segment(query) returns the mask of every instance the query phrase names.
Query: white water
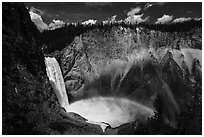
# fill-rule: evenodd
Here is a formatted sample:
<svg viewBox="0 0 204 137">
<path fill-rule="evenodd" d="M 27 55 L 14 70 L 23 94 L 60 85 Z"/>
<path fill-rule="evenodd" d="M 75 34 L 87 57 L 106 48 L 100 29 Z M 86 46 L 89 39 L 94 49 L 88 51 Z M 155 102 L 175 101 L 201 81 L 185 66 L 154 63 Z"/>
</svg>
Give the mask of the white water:
<svg viewBox="0 0 204 137">
<path fill-rule="evenodd" d="M 154 108 L 149 108 L 141 104 L 139 104 L 137 99 L 144 103 L 144 99 L 149 100 L 147 101 L 154 102 L 154 96 L 158 94 L 163 96 L 165 99 L 165 105 L 167 106 L 169 117 L 170 122 L 175 122 L 175 113 L 179 112 L 179 108 L 170 89 L 168 87 L 159 77 L 156 77 L 147 84 L 150 90 L 143 89 L 139 89 L 134 92 L 129 99 L 122 96 L 124 98 L 116 98 L 110 93 L 109 97 L 104 97 L 100 96 L 99 92 L 108 92 L 116 91 L 121 92 L 122 89 L 119 91 L 121 84 L 126 79 L 135 81 L 135 78 L 137 78 L 137 72 L 134 73 L 133 76 L 127 75 L 129 71 L 134 68 L 134 57 L 130 57 L 128 62 L 122 62 L 118 61 L 114 62 L 114 61 L 108 65 L 104 65 L 101 69 L 97 70 L 99 76 L 108 73 L 111 77 L 111 79 L 105 78 L 107 79 L 100 78 L 98 83 L 94 83 L 93 89 L 97 96 L 87 99 L 80 100 L 73 103 L 69 104 L 64 82 L 60 68 L 60 66 L 55 58 L 46 57 L 45 60 L 47 74 L 60 104 L 64 109 L 65 107 L 66 112 L 73 112 L 83 117 L 88 120 L 86 122 L 94 124 L 101 126 L 102 130 L 105 131 L 106 127 L 110 125 L 113 128 L 118 127 L 123 124 L 139 120 L 144 122 L 148 117 L 152 117 L 154 114 Z M 110 90 L 99 86 L 102 83 L 107 83 L 111 83 Z M 120 79 L 118 82 L 116 79 L 119 74 Z M 92 81 L 96 81 L 98 79 L 89 78 Z M 88 77 L 92 77 L 93 76 L 88 74 L 87 73 Z M 84 89 L 84 93 L 89 91 Z M 124 86 L 128 87 L 128 83 Z M 135 101 L 131 101 L 130 99 L 131 98 Z M 115 87 L 114 89 L 114 85 L 118 85 Z M 104 89 L 101 91 L 100 89 Z"/>
<path fill-rule="evenodd" d="M 59 102 L 61 106 L 61 107 L 66 108 L 69 104 L 68 98 L 66 92 L 64 81 L 64 79 L 63 79 L 60 67 L 56 59 L 54 58 L 49 57 L 45 57 L 45 62 L 47 75 L 51 84 L 52 88 L 54 89 L 55 93 L 57 96 Z"/>
<path fill-rule="evenodd" d="M 58 63 L 56 59 L 55 58 L 45 57 L 46 70 L 51 84 L 54 90 L 60 104 L 64 109 L 65 107 L 66 112 L 72 112 L 76 113 L 80 115 L 86 119 L 88 123 L 96 124 L 100 126 L 104 132 L 106 128 L 109 125 L 114 128 L 126 123 L 128 123 L 137 120 L 143 121 L 150 117 L 154 114 L 153 110 L 133 101 L 131 101 L 127 99 L 122 98 L 106 97 L 96 97 L 84 100 L 80 100 L 75 102 L 71 104 L 69 104 L 68 98 L 66 92 L 65 86 L 61 71 Z"/>
<path fill-rule="evenodd" d="M 123 124 L 131 122 L 137 120 L 143 121 L 147 119 L 149 117 L 153 116 L 154 114 L 153 110 L 133 101 L 128 100 L 128 99 L 121 98 L 107 97 L 95 97 L 90 99 L 82 100 L 78 101 L 71 104 L 66 108 L 67 112 L 74 112 L 78 114 L 87 119 L 89 123 L 107 123 L 113 128 L 117 127 Z"/>
</svg>

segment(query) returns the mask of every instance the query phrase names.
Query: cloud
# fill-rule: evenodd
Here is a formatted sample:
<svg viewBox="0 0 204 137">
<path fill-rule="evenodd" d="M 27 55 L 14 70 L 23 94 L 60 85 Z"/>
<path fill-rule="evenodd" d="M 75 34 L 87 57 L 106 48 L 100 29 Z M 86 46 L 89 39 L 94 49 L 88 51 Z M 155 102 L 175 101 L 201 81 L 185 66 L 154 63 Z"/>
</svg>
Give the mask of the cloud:
<svg viewBox="0 0 204 137">
<path fill-rule="evenodd" d="M 132 8 L 127 14 L 127 16 L 132 16 L 140 12 L 141 10 L 141 8 L 139 7 L 135 7 L 137 8 Z"/>
<path fill-rule="evenodd" d="M 137 14 L 141 11 L 141 8 L 139 7 L 135 7 L 137 8 L 132 8 L 127 14 L 128 17 L 124 20 L 126 23 L 134 24 L 143 23 L 141 22 L 146 22 L 149 18 L 149 16 L 144 19 L 142 18 L 144 14 L 136 15 Z"/>
<path fill-rule="evenodd" d="M 53 20 L 49 25 L 49 29 L 51 30 L 55 30 L 54 29 L 63 27 L 65 24 L 62 20 Z"/>
<path fill-rule="evenodd" d="M 101 22 L 104 24 L 108 24 L 110 22 L 107 20 Z"/>
<path fill-rule="evenodd" d="M 179 17 L 181 18 L 177 18 L 172 21 L 174 23 L 176 23 L 188 21 L 192 19 L 193 18 L 187 17 L 188 18 L 184 17 Z"/>
<path fill-rule="evenodd" d="M 155 23 L 158 24 L 164 24 L 169 22 L 172 21 L 173 17 L 172 15 L 170 16 L 171 15 L 166 15 L 164 14 L 160 19 L 159 17 Z"/>
<path fill-rule="evenodd" d="M 90 19 L 86 21 L 85 21 L 81 24 L 86 25 L 90 24 L 91 25 L 96 23 L 97 21 L 98 20 Z"/>
<path fill-rule="evenodd" d="M 100 6 L 111 5 L 111 2 L 85 2 L 85 5 L 92 7 Z"/>
<path fill-rule="evenodd" d="M 202 20 L 201 16 L 200 18 L 195 18 L 193 19 L 197 21 Z"/>
<path fill-rule="evenodd" d="M 115 22 L 116 20 L 117 15 L 115 15 L 111 17 L 110 20 L 111 22 Z"/>
<path fill-rule="evenodd" d="M 154 5 L 152 4 L 154 3 L 146 3 L 144 9 L 145 10 L 146 10 Z"/>
<path fill-rule="evenodd" d="M 29 12 L 31 20 L 33 21 L 31 22 L 35 22 L 34 23 L 40 32 L 41 32 L 46 29 L 48 29 L 48 25 L 45 23 L 43 21 L 41 17 L 41 15 L 39 15 L 36 13 L 34 13 L 31 9 Z"/>
<path fill-rule="evenodd" d="M 125 20 L 126 23 L 134 24 L 143 23 L 141 22 L 146 22 L 148 20 L 149 16 L 144 19 L 142 18 L 143 16 L 143 14 L 139 15 L 135 15 L 127 17 Z"/>
<path fill-rule="evenodd" d="M 66 24 L 61 20 L 53 20 L 53 22 L 57 25 L 61 25 Z"/>
<path fill-rule="evenodd" d="M 115 23 L 116 21 L 116 19 L 117 15 L 113 15 L 115 16 L 112 16 L 106 20 L 102 21 L 103 24 L 111 23 Z"/>
</svg>

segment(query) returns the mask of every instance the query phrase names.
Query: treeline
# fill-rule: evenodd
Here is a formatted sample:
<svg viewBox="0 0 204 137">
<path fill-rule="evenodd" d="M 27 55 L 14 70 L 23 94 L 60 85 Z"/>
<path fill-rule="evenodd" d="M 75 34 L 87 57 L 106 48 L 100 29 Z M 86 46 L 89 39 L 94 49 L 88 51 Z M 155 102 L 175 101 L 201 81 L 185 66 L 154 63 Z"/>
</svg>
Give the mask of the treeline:
<svg viewBox="0 0 204 137">
<path fill-rule="evenodd" d="M 105 31 L 109 31 L 113 28 L 111 27 L 116 27 L 120 26 L 126 28 L 134 29 L 137 27 L 144 27 L 150 30 L 152 30 L 164 32 L 185 32 L 189 31 L 193 28 L 197 27 L 198 28 L 202 27 L 202 20 L 197 21 L 193 20 L 192 20 L 185 22 L 181 23 L 163 24 L 143 24 L 145 23 L 137 24 L 127 24 L 123 22 L 119 23 L 110 23 L 108 24 L 98 23 L 91 25 L 85 25 L 85 26 L 79 23 L 75 24 L 77 25 L 69 24 L 70 25 L 67 24 L 63 27 L 53 30 L 47 30 L 42 33 L 41 40 L 45 46 L 45 52 L 48 53 L 58 50 L 62 50 L 66 45 L 71 43 L 74 39 L 74 37 L 79 36 L 79 35 L 91 30 L 96 29 L 102 30 Z"/>
<path fill-rule="evenodd" d="M 189 20 L 191 21 L 187 21 L 182 23 L 181 22 L 169 24 L 141 24 L 142 27 L 145 27 L 151 30 L 166 32 L 184 32 L 189 31 L 193 28 L 198 27 L 198 28 L 202 27 L 202 20 L 197 20 L 199 21 L 193 20 Z"/>
</svg>

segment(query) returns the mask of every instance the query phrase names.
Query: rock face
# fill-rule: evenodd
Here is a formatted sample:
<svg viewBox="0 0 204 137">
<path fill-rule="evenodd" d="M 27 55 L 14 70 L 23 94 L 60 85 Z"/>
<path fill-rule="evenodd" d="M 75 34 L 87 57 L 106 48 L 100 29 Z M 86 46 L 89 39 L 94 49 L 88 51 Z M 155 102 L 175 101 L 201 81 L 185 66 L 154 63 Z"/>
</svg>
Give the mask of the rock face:
<svg viewBox="0 0 204 137">
<path fill-rule="evenodd" d="M 24 37 L 29 38 L 36 37 L 34 38 L 38 37 L 40 32 L 38 30 L 32 21 L 31 22 L 30 16 L 27 10 L 23 4 L 24 3 L 3 3 L 3 9 L 4 13 L 2 17 L 3 28 L 6 28 L 11 30 L 17 33 L 21 33 Z"/>
<path fill-rule="evenodd" d="M 2 3 L 3 22 L 2 45 L 2 52 L 3 56 L 2 63 L 2 82 L 3 80 L 2 89 L 2 106 L 3 118 L 2 116 L 3 131 L 2 129 L 3 134 L 37 134 L 33 128 L 33 120 L 40 121 L 34 118 L 39 114 L 38 109 L 39 105 L 38 103 L 42 102 L 47 91 L 49 87 L 47 83 L 44 82 L 46 78 L 42 68 L 44 68 L 43 55 L 40 50 L 40 45 L 37 44 L 37 38 L 39 33 L 37 29 L 31 21 L 28 13 L 23 4 L 19 3 Z"/>
<path fill-rule="evenodd" d="M 40 34 L 36 27 L 31 20 L 28 12 L 22 3 L 12 3 L 2 3 L 2 15 L 3 19 L 2 32 L 2 134 L 10 135 L 11 134 L 21 134 L 25 135 L 32 134 L 102 134 L 102 130 L 95 125 L 86 123 L 81 121 L 77 121 L 68 114 L 63 114 L 64 110 L 60 106 L 57 100 L 56 96 L 49 83 L 46 73 L 43 52 L 42 54 L 41 48 L 42 46 L 38 40 L 39 34 Z"/>
<path fill-rule="evenodd" d="M 82 93 L 79 91 L 84 81 L 83 72 L 81 71 L 85 70 L 85 71 L 89 69 L 89 66 L 86 61 L 87 61 L 87 57 L 85 53 L 83 48 L 84 48 L 82 43 L 81 43 L 79 38 L 76 38 L 74 42 L 70 46 L 66 47 L 63 51 L 61 51 L 62 56 L 61 59 L 61 65 L 62 71 L 64 78 L 67 92 L 71 94 L 69 94 L 71 99 L 73 96 L 76 100 L 77 96 L 75 95 L 79 95 Z M 77 90 L 77 94 L 76 92 Z"/>
<path fill-rule="evenodd" d="M 36 13 L 35 12 L 34 8 L 31 8 L 29 12 L 32 22 L 33 21 L 40 32 L 44 32 L 43 31 L 48 29 L 48 25 L 45 23 L 43 21 L 41 17 L 41 16 Z"/>
<path fill-rule="evenodd" d="M 39 36 L 39 32 L 35 26 L 30 19 L 30 17 L 28 13 L 23 4 L 19 3 L 3 3 L 3 33 L 3 64 L 12 65 L 16 64 L 16 62 L 22 61 L 27 64 L 27 68 L 28 66 L 31 71 L 33 71 L 37 68 L 36 63 L 43 63 L 43 55 L 41 52 L 40 42 L 37 40 Z"/>
<path fill-rule="evenodd" d="M 186 98 L 188 98 L 192 90 L 189 84 L 189 79 L 195 77 L 189 75 L 188 62 L 185 57 L 178 56 L 177 51 L 181 56 L 184 49 L 172 51 L 168 46 L 166 47 L 154 48 L 154 46 L 147 47 L 143 45 L 146 42 L 142 40 L 138 43 L 133 41 L 139 37 L 131 30 L 126 29 L 122 32 L 116 28 L 108 34 L 104 33 L 104 35 L 97 30 L 93 30 L 90 34 L 84 34 L 74 40 L 71 45 L 67 45 L 65 49 L 61 51 L 61 58 L 60 62 L 67 91 L 71 102 L 97 96 L 111 96 L 126 97 L 136 101 L 154 109 L 154 101 L 157 96 L 162 96 L 165 100 L 166 117 L 175 124 L 175 117 L 176 113 L 179 113 L 184 104 Z M 164 35 L 163 33 L 158 35 Z"/>
</svg>

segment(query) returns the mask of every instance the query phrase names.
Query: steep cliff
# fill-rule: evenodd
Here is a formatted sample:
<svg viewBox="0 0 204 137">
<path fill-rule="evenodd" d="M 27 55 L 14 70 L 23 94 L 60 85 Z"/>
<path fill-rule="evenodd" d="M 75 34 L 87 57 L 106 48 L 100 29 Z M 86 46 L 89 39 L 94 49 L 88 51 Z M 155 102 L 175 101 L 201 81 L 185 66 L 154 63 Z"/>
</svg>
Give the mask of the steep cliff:
<svg viewBox="0 0 204 137">
<path fill-rule="evenodd" d="M 68 95 L 71 102 L 83 99 L 88 99 L 92 97 L 103 96 L 103 97 L 112 96 L 129 98 L 153 109 L 155 109 L 155 102 L 157 97 L 162 97 L 164 101 L 164 110 L 163 114 L 167 121 L 169 120 L 171 125 L 175 127 L 176 125 L 176 115 L 185 108 L 186 103 L 195 95 L 195 83 L 191 80 L 197 80 L 196 75 L 192 73 L 192 67 L 197 70 L 201 67 L 201 66 L 194 62 L 201 62 L 201 50 L 190 48 L 195 46 L 183 45 L 179 44 L 179 49 L 173 44 L 174 40 L 167 37 L 168 33 L 154 32 L 150 37 L 148 43 L 148 36 L 139 33 L 131 29 L 113 27 L 110 32 L 103 32 L 96 29 L 76 37 L 74 41 L 60 52 L 58 55 Z M 146 33 L 144 29 L 140 27 L 142 33 Z M 188 55 L 186 55 L 186 51 L 188 51 Z M 191 64 L 197 64 L 194 66 Z"/>
<path fill-rule="evenodd" d="M 68 118 L 59 104 L 56 96 L 54 92 L 49 83 L 46 73 L 45 69 L 44 56 L 42 50 L 42 45 L 38 38 L 40 37 L 40 34 L 33 22 L 31 20 L 28 12 L 23 3 L 2 3 L 2 12 L 3 16 L 2 35 L 2 134 L 24 134 L 22 135 L 31 134 L 99 134 L 103 132 L 99 127 L 85 123 L 78 122 L 72 118 L 75 114 L 70 114 Z"/>
</svg>

